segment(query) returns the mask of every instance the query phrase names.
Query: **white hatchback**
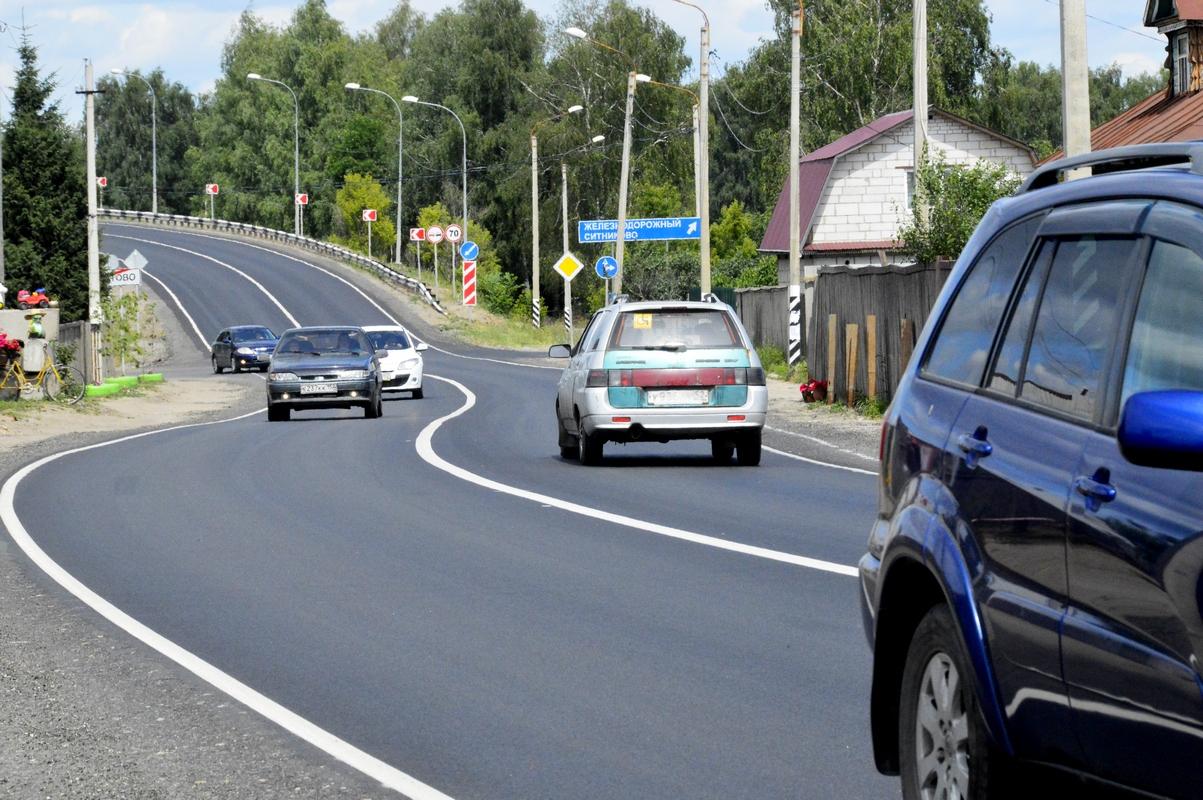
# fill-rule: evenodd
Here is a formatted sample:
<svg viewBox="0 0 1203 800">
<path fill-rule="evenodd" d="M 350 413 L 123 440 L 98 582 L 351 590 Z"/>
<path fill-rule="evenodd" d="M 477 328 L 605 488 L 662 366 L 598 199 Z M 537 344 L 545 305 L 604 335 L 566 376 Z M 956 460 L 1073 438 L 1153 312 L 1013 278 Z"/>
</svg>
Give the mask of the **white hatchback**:
<svg viewBox="0 0 1203 800">
<path fill-rule="evenodd" d="M 429 349 L 425 342 L 417 342 L 407 330 L 400 326 L 365 326 L 363 327 L 377 353 L 384 350 L 387 354 L 379 358 L 382 384 L 382 392 L 409 391 L 414 399 L 423 398 L 423 359 L 420 353 Z"/>
</svg>

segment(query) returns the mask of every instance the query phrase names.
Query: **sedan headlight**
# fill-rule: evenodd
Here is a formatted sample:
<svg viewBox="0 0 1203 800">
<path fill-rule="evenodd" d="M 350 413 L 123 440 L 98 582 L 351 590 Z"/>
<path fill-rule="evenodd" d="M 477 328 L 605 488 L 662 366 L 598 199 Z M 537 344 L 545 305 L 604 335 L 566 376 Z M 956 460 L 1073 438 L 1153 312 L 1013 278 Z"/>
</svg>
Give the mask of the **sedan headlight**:
<svg viewBox="0 0 1203 800">
<path fill-rule="evenodd" d="M 251 356 L 255 355 L 255 351 L 249 347 L 238 347 L 235 352 L 241 355 Z"/>
<path fill-rule="evenodd" d="M 269 374 L 269 379 L 272 381 L 298 381 L 299 379 L 295 373 L 287 372 L 273 372 Z"/>
<path fill-rule="evenodd" d="M 417 367 L 421 363 L 421 359 L 417 358 L 410 358 L 412 359 L 407 359 L 399 363 L 398 369 L 411 370 Z"/>
<path fill-rule="evenodd" d="M 342 370 L 337 373 L 338 378 L 346 380 L 362 380 L 368 378 L 370 374 L 369 370 L 361 369 L 355 370 Z"/>
</svg>

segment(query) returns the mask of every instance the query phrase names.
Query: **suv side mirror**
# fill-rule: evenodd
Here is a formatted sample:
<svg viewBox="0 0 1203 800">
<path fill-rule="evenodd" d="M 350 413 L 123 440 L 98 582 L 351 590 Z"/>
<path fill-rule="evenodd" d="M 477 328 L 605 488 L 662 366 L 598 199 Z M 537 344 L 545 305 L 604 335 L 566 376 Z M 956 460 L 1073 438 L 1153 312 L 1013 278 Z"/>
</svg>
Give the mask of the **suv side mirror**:
<svg viewBox="0 0 1203 800">
<path fill-rule="evenodd" d="M 419 342 L 414 348 L 416 352 L 423 352 L 428 350 L 429 348 L 428 344 L 424 342 Z"/>
<path fill-rule="evenodd" d="M 1203 392 L 1175 390 L 1144 392 L 1133 395 L 1125 403 L 1118 432 L 1119 447 L 1126 459 L 1139 466 L 1203 472 Z"/>
<path fill-rule="evenodd" d="M 550 347 L 548 351 L 548 358 L 571 358 L 571 350 L 569 345 L 565 344 L 557 344 Z"/>
</svg>

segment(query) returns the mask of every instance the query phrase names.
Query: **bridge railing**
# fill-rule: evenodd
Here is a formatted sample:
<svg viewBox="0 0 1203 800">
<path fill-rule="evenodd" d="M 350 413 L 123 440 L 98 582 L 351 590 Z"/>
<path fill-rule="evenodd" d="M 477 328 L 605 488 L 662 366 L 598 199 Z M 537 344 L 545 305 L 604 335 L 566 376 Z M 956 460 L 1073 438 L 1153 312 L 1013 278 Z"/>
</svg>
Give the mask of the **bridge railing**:
<svg viewBox="0 0 1203 800">
<path fill-rule="evenodd" d="M 100 209 L 99 214 L 104 217 L 172 227 L 201 229 L 239 234 L 288 244 L 329 257 L 343 260 L 368 269 L 387 281 L 397 285 L 419 296 L 437 312 L 446 315 L 446 311 L 424 283 L 401 273 L 380 262 L 341 246 L 315 239 L 261 226 L 225 220 L 189 216 L 114 209 Z"/>
</svg>

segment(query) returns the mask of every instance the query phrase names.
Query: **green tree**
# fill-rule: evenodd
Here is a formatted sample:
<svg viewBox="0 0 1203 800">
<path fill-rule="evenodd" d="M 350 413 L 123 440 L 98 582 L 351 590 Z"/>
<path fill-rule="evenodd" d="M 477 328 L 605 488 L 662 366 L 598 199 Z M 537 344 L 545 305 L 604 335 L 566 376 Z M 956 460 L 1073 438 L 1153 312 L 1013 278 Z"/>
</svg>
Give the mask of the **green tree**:
<svg viewBox="0 0 1203 800">
<path fill-rule="evenodd" d="M 4 202 L 6 283 L 10 299 L 18 289 L 45 287 L 51 296 L 59 298 L 64 321 L 85 318 L 88 308 L 86 195 L 82 141 L 67 127 L 55 103 L 50 100 L 56 84 L 39 72 L 36 49 L 26 31 L 18 49 L 20 62 L 13 91 L 12 117 L 5 123 L 4 158 Z"/>
<path fill-rule="evenodd" d="M 391 216 L 392 202 L 388 194 L 370 175 L 351 173 L 345 176 L 344 185 L 337 191 L 336 198 L 343 234 L 342 241 L 348 246 L 365 253 L 369 251 L 368 240 L 368 224 L 362 220 L 362 212 L 366 209 L 375 209 L 378 213 L 376 221 L 371 224 L 371 252 L 377 258 L 387 261 L 395 240 L 396 229 Z"/>
<path fill-rule="evenodd" d="M 120 79 L 104 75 L 96 86 L 102 93 L 97 96 L 95 113 L 97 132 L 97 171 L 110 179 L 105 194 L 105 205 L 115 208 L 150 211 L 152 206 L 152 98 L 145 84 L 134 76 Z M 157 131 L 159 210 L 163 213 L 192 213 L 196 199 L 203 194 L 203 184 L 192 186 L 185 164 L 185 153 L 196 144 L 195 99 L 183 85 L 166 81 L 161 70 L 157 69 L 143 77 L 153 86 L 157 100 Z"/>
<path fill-rule="evenodd" d="M 956 258 L 991 204 L 998 199 L 1014 192 L 1020 180 L 1004 166 L 982 160 L 971 166 L 949 163 L 940 153 L 924 158 L 919 171 L 912 219 L 900 232 L 904 252 L 923 263 L 929 263 L 939 258 Z M 927 217 L 922 212 L 924 200 L 927 206 Z"/>
<path fill-rule="evenodd" d="M 720 259 L 741 258 L 755 258 L 757 254 L 757 244 L 753 237 L 754 232 L 759 234 L 755 218 L 745 210 L 742 203 L 737 199 L 723 208 L 719 220 L 712 224 L 710 231 L 712 252 L 712 258 Z"/>
</svg>

